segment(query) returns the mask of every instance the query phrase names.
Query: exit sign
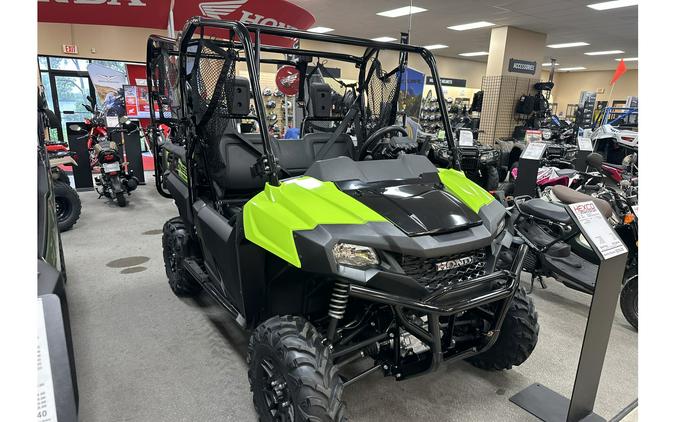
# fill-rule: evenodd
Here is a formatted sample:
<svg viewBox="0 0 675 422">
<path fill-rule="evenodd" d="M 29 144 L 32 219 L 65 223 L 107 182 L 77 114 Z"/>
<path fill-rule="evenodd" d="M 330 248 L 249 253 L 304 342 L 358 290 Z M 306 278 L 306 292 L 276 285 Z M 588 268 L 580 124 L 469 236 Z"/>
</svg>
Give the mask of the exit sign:
<svg viewBox="0 0 675 422">
<path fill-rule="evenodd" d="M 63 53 L 68 54 L 78 54 L 78 50 L 77 45 L 68 45 L 64 44 L 63 47 Z"/>
</svg>

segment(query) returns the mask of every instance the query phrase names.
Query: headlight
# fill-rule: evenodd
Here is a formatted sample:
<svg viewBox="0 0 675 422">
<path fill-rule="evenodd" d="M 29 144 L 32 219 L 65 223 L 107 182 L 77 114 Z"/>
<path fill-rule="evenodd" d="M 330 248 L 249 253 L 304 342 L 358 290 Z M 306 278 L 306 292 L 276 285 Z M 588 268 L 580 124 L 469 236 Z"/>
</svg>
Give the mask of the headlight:
<svg viewBox="0 0 675 422">
<path fill-rule="evenodd" d="M 337 243 L 333 248 L 333 254 L 336 261 L 339 264 L 355 267 L 364 267 L 379 264 L 379 259 L 374 249 L 369 247 L 344 243 Z"/>
</svg>

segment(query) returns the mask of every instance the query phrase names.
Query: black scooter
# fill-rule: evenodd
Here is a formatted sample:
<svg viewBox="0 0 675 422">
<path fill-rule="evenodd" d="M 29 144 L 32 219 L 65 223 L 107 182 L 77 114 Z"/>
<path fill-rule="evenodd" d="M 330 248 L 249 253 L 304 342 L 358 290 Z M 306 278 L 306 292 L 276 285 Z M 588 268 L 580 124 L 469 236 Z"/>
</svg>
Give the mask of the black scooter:
<svg viewBox="0 0 675 422">
<path fill-rule="evenodd" d="M 515 234 L 513 248 L 502 255 L 503 264 L 512 262 L 515 250 L 522 244 L 527 244 L 530 249 L 525 258 L 523 269 L 531 274 L 529 294 L 533 291 L 535 279 L 539 282 L 543 289 L 547 287 L 542 277 L 552 277 L 572 289 L 588 294 L 593 294 L 599 262 L 596 256 L 567 211 L 562 205 L 539 198 L 515 197 L 511 220 Z M 629 254 L 621 294 L 621 309 L 628 322 L 637 330 L 637 221 L 626 220 L 626 224 L 615 225 L 615 230 L 629 250 Z M 608 219 L 613 218 L 614 212 L 611 204 L 606 201 L 563 186 L 555 186 L 553 190 L 560 202 L 566 204 L 588 201 L 593 201 L 603 216 Z"/>
</svg>

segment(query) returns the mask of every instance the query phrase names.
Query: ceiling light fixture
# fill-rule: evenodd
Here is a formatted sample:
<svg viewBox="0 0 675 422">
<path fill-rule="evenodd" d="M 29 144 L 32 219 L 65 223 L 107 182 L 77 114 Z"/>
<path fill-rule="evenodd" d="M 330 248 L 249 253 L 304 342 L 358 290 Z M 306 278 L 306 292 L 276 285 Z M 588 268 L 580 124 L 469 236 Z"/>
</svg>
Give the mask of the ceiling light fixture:
<svg viewBox="0 0 675 422">
<path fill-rule="evenodd" d="M 638 61 L 638 57 L 633 57 L 631 58 L 617 58 L 614 60 L 619 61 L 623 60 L 625 62 Z"/>
<path fill-rule="evenodd" d="M 638 5 L 638 0 L 616 0 L 614 1 L 610 1 L 592 4 L 587 5 L 587 7 L 600 11 L 618 8 Z"/>
<path fill-rule="evenodd" d="M 559 48 L 568 48 L 572 47 L 587 46 L 591 44 L 584 42 L 569 42 L 571 43 L 567 43 L 555 44 L 547 45 L 547 47 L 556 49 Z"/>
<path fill-rule="evenodd" d="M 384 36 L 380 37 L 370 39 L 373 41 L 382 42 L 392 42 L 397 40 L 398 39 L 391 37 L 387 36 Z"/>
<path fill-rule="evenodd" d="M 625 52 L 621 50 L 607 50 L 609 51 L 605 51 L 587 52 L 583 54 L 591 56 L 604 55 L 622 54 Z"/>
<path fill-rule="evenodd" d="M 325 33 L 330 32 L 335 30 L 332 28 L 317 26 L 318 27 L 314 27 L 307 30 L 308 32 L 319 33 Z"/>
<path fill-rule="evenodd" d="M 315 32 L 318 34 L 324 34 L 327 32 L 334 31 L 334 29 L 332 28 L 328 28 L 324 26 L 315 26 L 314 28 L 310 28 L 306 31 L 309 32 Z"/>
<path fill-rule="evenodd" d="M 415 6 L 405 6 L 399 8 L 381 12 L 377 13 L 377 15 L 392 18 L 399 17 L 422 12 L 427 11 L 427 9 Z"/>
<path fill-rule="evenodd" d="M 480 28 L 492 26 L 496 25 L 495 24 L 490 22 L 482 21 L 478 21 L 480 22 L 476 22 L 459 25 L 451 26 L 448 27 L 448 29 L 456 30 L 457 31 L 461 31 Z"/>
<path fill-rule="evenodd" d="M 557 70 L 562 71 L 571 71 L 584 70 L 587 68 L 580 66 L 576 67 L 572 67 L 560 68 Z"/>
<path fill-rule="evenodd" d="M 434 44 L 425 46 L 423 47 L 427 49 L 430 50 L 446 48 L 449 46 L 442 44 Z"/>
<path fill-rule="evenodd" d="M 544 63 L 543 62 L 542 67 L 548 67 L 552 66 L 552 63 Z M 555 63 L 555 66 L 559 66 L 559 64 L 557 63 Z"/>
<path fill-rule="evenodd" d="M 478 52 L 473 52 L 461 53 L 458 55 L 468 57 L 482 56 L 489 55 L 489 53 L 487 52 L 482 51 Z"/>
</svg>

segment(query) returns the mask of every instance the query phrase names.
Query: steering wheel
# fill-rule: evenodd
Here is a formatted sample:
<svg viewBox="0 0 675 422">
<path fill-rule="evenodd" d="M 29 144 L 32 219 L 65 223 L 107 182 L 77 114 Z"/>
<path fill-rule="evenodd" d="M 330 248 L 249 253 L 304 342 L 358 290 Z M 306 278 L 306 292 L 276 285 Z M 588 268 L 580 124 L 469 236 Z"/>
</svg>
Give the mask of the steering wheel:
<svg viewBox="0 0 675 422">
<path fill-rule="evenodd" d="M 399 133 L 405 136 L 408 136 L 406 129 L 400 126 L 391 125 L 381 128 L 372 133 L 364 143 L 360 149 L 358 157 L 358 161 L 362 161 L 366 156 L 374 150 L 374 147 L 378 145 L 387 134 Z"/>
</svg>

